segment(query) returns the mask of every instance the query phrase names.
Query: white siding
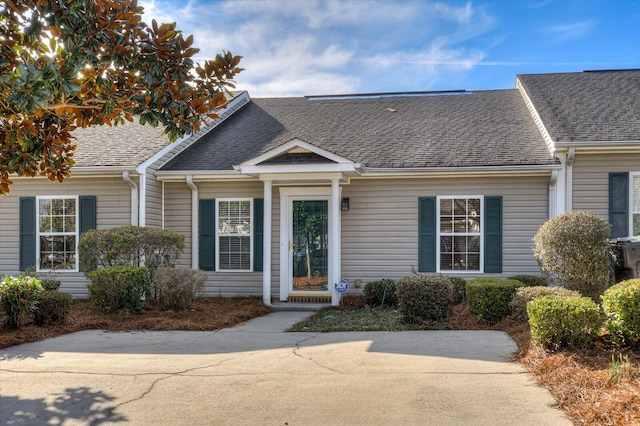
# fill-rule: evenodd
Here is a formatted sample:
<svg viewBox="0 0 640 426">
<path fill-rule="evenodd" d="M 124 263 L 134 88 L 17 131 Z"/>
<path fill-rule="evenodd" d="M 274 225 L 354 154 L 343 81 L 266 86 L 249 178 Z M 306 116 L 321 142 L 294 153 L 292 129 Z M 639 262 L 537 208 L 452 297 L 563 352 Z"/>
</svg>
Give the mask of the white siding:
<svg viewBox="0 0 640 426">
<path fill-rule="evenodd" d="M 76 178 L 72 177 L 67 179 L 62 183 L 52 183 L 40 178 L 15 179 L 9 195 L 0 198 L 0 275 L 19 275 L 19 197 L 45 195 L 91 195 L 96 196 L 96 212 L 97 228 L 102 229 L 131 224 L 131 196 L 130 187 L 121 177 L 115 178 Z M 71 294 L 76 297 L 87 297 L 86 278 L 82 272 L 76 273 L 56 273 L 57 278 L 63 281 L 60 290 Z"/>
<path fill-rule="evenodd" d="M 610 172 L 640 172 L 640 154 L 576 154 L 573 166 L 573 210 L 586 210 L 598 215 L 608 221 L 608 206 L 609 200 L 608 189 Z"/>
</svg>

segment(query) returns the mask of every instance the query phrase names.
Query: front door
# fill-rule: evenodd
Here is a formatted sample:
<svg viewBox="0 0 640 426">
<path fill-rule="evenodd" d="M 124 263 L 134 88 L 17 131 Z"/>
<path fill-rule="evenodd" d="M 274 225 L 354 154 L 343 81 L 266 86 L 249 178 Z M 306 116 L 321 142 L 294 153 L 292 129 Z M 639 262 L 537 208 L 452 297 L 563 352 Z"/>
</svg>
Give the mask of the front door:
<svg viewBox="0 0 640 426">
<path fill-rule="evenodd" d="M 331 257 L 333 248 L 332 231 L 332 203 L 331 188 L 321 187 L 281 187 L 280 192 L 280 223 L 282 232 L 280 234 L 280 300 L 287 300 L 293 295 L 302 295 L 311 293 L 317 296 L 331 294 L 332 289 L 330 276 L 334 271 Z"/>
<path fill-rule="evenodd" d="M 329 291 L 328 280 L 328 200 L 298 199 L 293 198 L 291 202 L 291 208 L 292 218 L 290 262 L 291 286 L 290 291 L 294 293 L 301 292 L 325 292 Z"/>
</svg>

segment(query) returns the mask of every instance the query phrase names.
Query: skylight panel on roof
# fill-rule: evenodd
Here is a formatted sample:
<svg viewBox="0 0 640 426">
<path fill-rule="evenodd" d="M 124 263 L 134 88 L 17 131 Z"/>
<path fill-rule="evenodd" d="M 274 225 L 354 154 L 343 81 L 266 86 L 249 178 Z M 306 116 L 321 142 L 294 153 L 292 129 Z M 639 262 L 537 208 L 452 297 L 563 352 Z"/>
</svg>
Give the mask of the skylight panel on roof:
<svg viewBox="0 0 640 426">
<path fill-rule="evenodd" d="M 461 96 L 474 94 L 472 91 L 460 90 L 450 90 L 448 91 L 435 91 L 413 92 L 398 92 L 376 93 L 351 94 L 335 95 L 320 95 L 306 96 L 307 100 L 313 101 L 332 100 L 345 100 L 368 99 L 400 98 L 421 97 L 448 96 Z"/>
</svg>

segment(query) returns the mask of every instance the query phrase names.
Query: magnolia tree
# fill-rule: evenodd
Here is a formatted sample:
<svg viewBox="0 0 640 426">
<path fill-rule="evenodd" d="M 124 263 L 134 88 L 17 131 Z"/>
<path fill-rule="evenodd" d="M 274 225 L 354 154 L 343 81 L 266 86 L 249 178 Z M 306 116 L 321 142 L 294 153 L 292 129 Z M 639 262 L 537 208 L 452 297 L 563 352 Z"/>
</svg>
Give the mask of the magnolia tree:
<svg viewBox="0 0 640 426">
<path fill-rule="evenodd" d="M 184 37 L 174 24 L 158 24 L 154 20 L 150 26 L 142 22 L 143 9 L 133 1 L 83 0 L 10 0 L 0 3 L 0 197 L 10 192 L 10 175 L 27 176 L 45 175 L 51 180 L 62 181 L 70 175 L 75 147 L 71 131 L 79 127 L 123 124 L 138 115 L 141 124 L 161 125 L 170 141 L 197 131 L 207 117 L 216 118 L 215 111 L 226 104 L 226 93 L 234 87 L 233 79 L 242 69 L 238 67 L 241 57 L 225 52 L 202 64 L 195 64 L 192 58 L 199 51 L 193 46 L 193 36 Z"/>
</svg>

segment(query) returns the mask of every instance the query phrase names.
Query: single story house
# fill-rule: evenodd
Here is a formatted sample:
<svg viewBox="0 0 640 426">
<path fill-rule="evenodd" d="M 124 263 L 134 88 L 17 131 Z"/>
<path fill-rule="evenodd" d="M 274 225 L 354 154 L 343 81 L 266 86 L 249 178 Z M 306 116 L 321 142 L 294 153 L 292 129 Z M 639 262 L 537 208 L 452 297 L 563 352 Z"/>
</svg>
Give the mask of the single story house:
<svg viewBox="0 0 640 426">
<path fill-rule="evenodd" d="M 612 223 L 612 237 L 640 235 L 640 70 L 623 70 L 574 73 L 517 75 L 515 89 L 504 90 L 366 94 L 289 98 L 251 99 L 246 91 L 233 98 L 217 120 L 194 136 L 169 145 L 160 130 L 136 124 L 78 130 L 77 166 L 72 177 L 59 184 L 38 178 L 15 178 L 11 194 L 0 199 L 0 275 L 16 274 L 32 264 L 41 272 L 55 272 L 63 282 L 62 290 L 79 297 L 86 296 L 86 278 L 78 269 L 77 240 L 82 230 L 132 224 L 170 229 L 185 234 L 187 246 L 178 266 L 207 270 L 206 294 L 213 296 L 261 295 L 267 305 L 273 301 L 312 300 L 340 302 L 336 284 L 345 278 L 352 286 L 383 278 L 398 278 L 416 271 L 464 277 L 540 274 L 532 252 L 532 238 L 546 219 L 573 209 L 590 210 Z"/>
</svg>

